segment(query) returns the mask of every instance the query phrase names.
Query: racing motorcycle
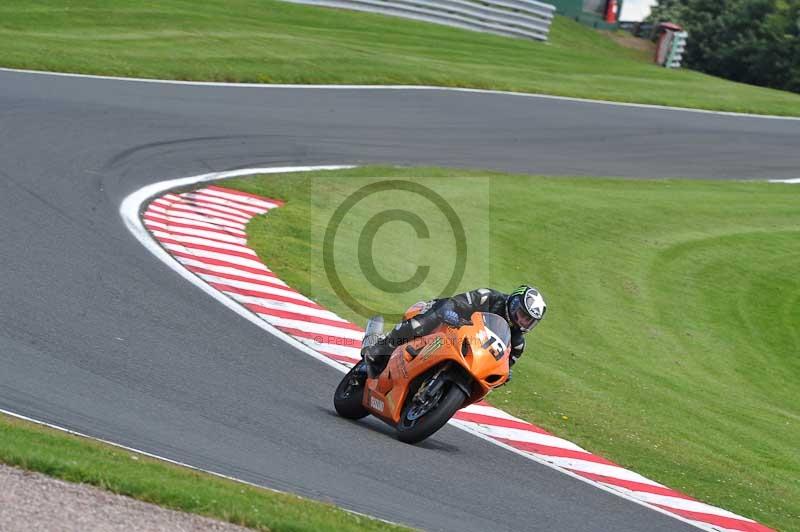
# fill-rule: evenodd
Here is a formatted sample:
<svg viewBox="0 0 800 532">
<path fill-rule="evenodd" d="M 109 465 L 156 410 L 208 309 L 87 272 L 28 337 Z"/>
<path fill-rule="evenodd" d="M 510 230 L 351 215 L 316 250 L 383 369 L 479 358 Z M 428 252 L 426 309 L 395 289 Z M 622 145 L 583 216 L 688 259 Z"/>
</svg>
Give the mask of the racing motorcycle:
<svg viewBox="0 0 800 532">
<path fill-rule="evenodd" d="M 461 408 L 481 400 L 493 389 L 505 384 L 509 375 L 510 330 L 506 320 L 492 313 L 476 312 L 457 327 L 442 324 L 430 334 L 397 347 L 392 353 L 386 366 L 379 375 L 365 375 L 364 360 L 355 365 L 344 377 L 334 392 L 334 406 L 340 416 L 350 419 L 360 419 L 371 414 L 397 429 L 398 440 L 408 443 L 418 443 L 436 432 Z M 383 318 L 375 317 L 368 322 L 363 343 L 364 347 L 374 345 L 383 330 Z M 422 306 L 418 304 L 406 311 L 403 319 L 409 319 L 421 312 Z"/>
</svg>

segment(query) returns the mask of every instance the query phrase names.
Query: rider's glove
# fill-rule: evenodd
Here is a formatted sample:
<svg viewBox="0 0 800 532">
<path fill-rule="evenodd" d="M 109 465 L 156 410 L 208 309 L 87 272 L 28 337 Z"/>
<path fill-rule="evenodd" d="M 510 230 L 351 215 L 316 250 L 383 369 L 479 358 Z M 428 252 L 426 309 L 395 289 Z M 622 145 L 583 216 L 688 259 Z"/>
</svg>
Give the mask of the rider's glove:
<svg viewBox="0 0 800 532">
<path fill-rule="evenodd" d="M 461 319 L 457 312 L 451 309 L 447 309 L 442 314 L 442 320 L 449 325 L 454 327 L 458 327 L 461 323 Z"/>
</svg>

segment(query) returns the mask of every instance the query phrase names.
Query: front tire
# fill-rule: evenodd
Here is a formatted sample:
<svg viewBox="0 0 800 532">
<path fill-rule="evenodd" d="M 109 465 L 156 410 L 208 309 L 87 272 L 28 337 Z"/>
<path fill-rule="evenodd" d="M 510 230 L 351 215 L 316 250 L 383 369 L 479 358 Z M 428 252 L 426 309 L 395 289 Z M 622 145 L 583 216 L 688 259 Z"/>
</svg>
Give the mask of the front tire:
<svg viewBox="0 0 800 532">
<path fill-rule="evenodd" d="M 362 361 L 357 364 L 346 374 L 337 387 L 334 396 L 334 406 L 338 414 L 342 417 L 355 420 L 360 419 L 370 414 L 364 407 L 362 402 L 366 377 L 355 375 L 359 370 L 359 366 L 365 363 Z"/>
<path fill-rule="evenodd" d="M 411 444 L 417 443 L 425 439 L 443 427 L 461 407 L 467 399 L 466 394 L 455 384 L 450 383 L 449 388 L 433 409 L 418 419 L 411 420 L 408 418 L 412 405 L 412 401 L 408 401 L 403 410 L 400 422 L 397 427 L 399 441 Z"/>
</svg>

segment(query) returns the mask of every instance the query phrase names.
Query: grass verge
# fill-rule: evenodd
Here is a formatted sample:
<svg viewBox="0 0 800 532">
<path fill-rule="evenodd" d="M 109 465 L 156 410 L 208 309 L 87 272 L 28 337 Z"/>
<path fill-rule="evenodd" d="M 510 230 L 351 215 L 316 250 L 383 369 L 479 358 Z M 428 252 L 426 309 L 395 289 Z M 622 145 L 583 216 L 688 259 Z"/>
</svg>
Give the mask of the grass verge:
<svg viewBox="0 0 800 532">
<path fill-rule="evenodd" d="M 407 169 L 375 167 L 319 174 L 275 175 L 225 181 L 225 186 L 288 201 L 285 207 L 253 220 L 248 227 L 249 242 L 272 269 L 289 284 L 342 315 L 362 323 L 363 318 L 342 303 L 314 263 L 319 261 L 325 218 L 318 213 L 320 195 L 334 208 L 350 192 L 352 183 L 369 176 L 417 178 L 452 193 L 464 215 L 488 221 L 490 268 L 464 276 L 460 290 L 488 285 L 507 290 L 525 281 L 541 287 L 550 305 L 547 320 L 529 336 L 529 351 L 515 368 L 515 381 L 490 397 L 492 403 L 636 471 L 703 500 L 788 531 L 800 521 L 800 388 L 800 332 L 800 284 L 794 268 L 800 259 L 800 187 L 762 183 L 669 180 L 661 181 L 541 177 L 431 168 Z M 374 245 L 377 269 L 396 280 L 408 277 L 432 249 L 401 223 L 377 235 Z M 416 292 L 389 294 L 368 286 L 355 259 L 337 264 L 354 297 L 398 311 L 426 295 L 424 285 Z M 341 225 L 337 240 L 354 246 L 371 210 L 352 210 L 354 218 Z M 486 177 L 489 204 L 469 203 L 472 182 L 456 176 Z M 376 209 L 411 208 L 411 202 L 391 195 L 375 197 Z M 449 253 L 439 253 L 426 264 L 446 263 Z M 424 209 L 416 212 L 434 228 L 437 223 Z"/>
<path fill-rule="evenodd" d="M 45 474 L 71 482 L 90 484 L 120 494 L 176 510 L 194 513 L 260 530 L 279 531 L 304 531 L 315 532 L 321 530 L 359 531 L 366 530 L 409 530 L 347 512 L 327 504 L 306 500 L 299 497 L 257 488 L 171 464 L 108 445 L 15 419 L 0 414 L 0 462 Z"/>
<path fill-rule="evenodd" d="M 272 0 L 168 0 L 146 3 L 135 0 L 17 0 L 0 3 L 0 65 L 7 67 L 135 77 L 267 83 L 394 84 L 416 84 L 493 89 L 718 110 L 800 116 L 800 95 L 731 82 L 687 70 L 670 70 L 651 65 L 649 54 L 620 46 L 607 36 L 559 16 L 554 20 L 549 43 L 501 37 L 384 16 L 304 6 Z"/>
</svg>

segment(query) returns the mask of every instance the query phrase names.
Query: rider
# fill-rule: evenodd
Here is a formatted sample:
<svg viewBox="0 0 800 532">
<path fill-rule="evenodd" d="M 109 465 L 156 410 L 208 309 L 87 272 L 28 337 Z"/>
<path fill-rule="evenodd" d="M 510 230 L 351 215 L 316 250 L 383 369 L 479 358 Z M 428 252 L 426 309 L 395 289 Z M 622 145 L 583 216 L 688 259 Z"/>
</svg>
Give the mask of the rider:
<svg viewBox="0 0 800 532">
<path fill-rule="evenodd" d="M 532 286 L 522 285 L 509 294 L 486 288 L 477 289 L 447 298 L 437 299 L 427 302 L 420 313 L 410 319 L 401 322 L 390 332 L 378 339 L 376 344 L 363 350 L 362 354 L 373 375 L 378 375 L 385 367 L 392 352 L 399 346 L 411 340 L 431 333 L 442 323 L 458 327 L 475 312 L 487 312 L 496 314 L 506 319 L 511 329 L 511 349 L 509 365 L 513 366 L 522 354 L 525 346 L 524 334 L 534 328 L 543 318 L 547 307 L 542 295 Z"/>
</svg>

